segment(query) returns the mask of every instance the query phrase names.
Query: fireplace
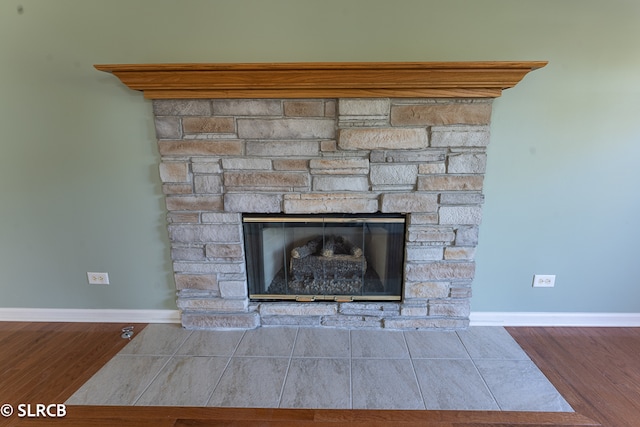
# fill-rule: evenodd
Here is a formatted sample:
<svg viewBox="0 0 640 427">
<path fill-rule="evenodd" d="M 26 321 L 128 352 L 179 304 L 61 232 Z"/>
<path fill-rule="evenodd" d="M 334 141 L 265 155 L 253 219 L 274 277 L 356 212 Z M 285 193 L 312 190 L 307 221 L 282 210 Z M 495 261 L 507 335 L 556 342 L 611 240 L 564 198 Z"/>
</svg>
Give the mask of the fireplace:
<svg viewBox="0 0 640 427">
<path fill-rule="evenodd" d="M 401 215 L 376 215 L 243 215 L 243 227 L 249 299 L 257 301 L 275 300 L 316 301 L 400 301 L 402 293 L 405 218 Z"/>
<path fill-rule="evenodd" d="M 247 328 L 270 325 L 298 325 L 357 328 L 465 328 L 468 322 L 480 222 L 492 100 L 545 62 L 475 62 L 467 63 L 181 64 L 111 65 L 95 67 L 115 74 L 130 88 L 143 91 L 152 100 L 160 156 L 160 174 L 166 199 L 174 274 L 183 327 L 196 329 Z"/>
</svg>

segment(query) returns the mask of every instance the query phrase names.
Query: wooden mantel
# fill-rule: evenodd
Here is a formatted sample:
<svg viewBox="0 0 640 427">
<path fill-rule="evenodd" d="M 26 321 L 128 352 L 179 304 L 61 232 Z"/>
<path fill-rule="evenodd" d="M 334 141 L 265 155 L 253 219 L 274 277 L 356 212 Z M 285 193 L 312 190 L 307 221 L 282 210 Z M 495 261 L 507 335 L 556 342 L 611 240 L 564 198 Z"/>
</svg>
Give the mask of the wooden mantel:
<svg viewBox="0 0 640 427">
<path fill-rule="evenodd" d="M 129 88 L 144 92 L 145 98 L 155 99 L 230 98 L 322 98 L 429 97 L 445 98 L 460 97 L 473 97 L 495 98 L 501 95 L 502 90 L 515 86 L 529 72 L 545 66 L 547 61 L 503 62 L 373 62 L 367 63 L 345 62 L 318 63 L 188 64 L 129 64 L 95 65 L 96 69 L 114 74 Z"/>
</svg>

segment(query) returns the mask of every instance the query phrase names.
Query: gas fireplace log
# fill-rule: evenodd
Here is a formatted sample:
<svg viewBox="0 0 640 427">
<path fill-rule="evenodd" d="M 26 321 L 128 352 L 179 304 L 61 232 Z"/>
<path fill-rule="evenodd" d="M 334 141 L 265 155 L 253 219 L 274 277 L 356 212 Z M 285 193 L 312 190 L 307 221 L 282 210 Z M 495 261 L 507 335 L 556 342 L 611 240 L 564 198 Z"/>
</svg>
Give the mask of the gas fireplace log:
<svg viewBox="0 0 640 427">
<path fill-rule="evenodd" d="M 305 245 L 298 247 L 294 248 L 291 252 L 291 257 L 297 259 L 304 258 L 316 253 L 322 244 L 322 236 L 319 236 L 307 242 Z"/>
<path fill-rule="evenodd" d="M 333 256 L 335 254 L 349 254 L 358 257 L 362 256 L 362 249 L 352 244 L 352 243 L 341 236 L 336 237 L 330 236 L 325 242 L 321 252 L 322 256 L 329 257 Z"/>
</svg>

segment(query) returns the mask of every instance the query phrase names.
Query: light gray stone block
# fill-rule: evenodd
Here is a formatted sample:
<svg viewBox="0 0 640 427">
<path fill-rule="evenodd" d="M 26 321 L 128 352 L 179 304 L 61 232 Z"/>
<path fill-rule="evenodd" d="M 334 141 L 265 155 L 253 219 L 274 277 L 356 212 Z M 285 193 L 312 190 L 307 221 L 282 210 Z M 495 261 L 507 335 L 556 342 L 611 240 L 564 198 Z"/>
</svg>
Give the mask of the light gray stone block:
<svg viewBox="0 0 640 427">
<path fill-rule="evenodd" d="M 179 298 L 177 300 L 177 307 L 183 310 L 229 312 L 238 312 L 247 310 L 248 300 L 244 299 L 205 298 Z"/>
<path fill-rule="evenodd" d="M 457 229 L 455 233 L 456 234 L 455 241 L 455 246 L 477 246 L 478 242 L 478 233 L 479 231 L 477 226 L 462 226 Z"/>
<path fill-rule="evenodd" d="M 456 236 L 453 228 L 449 227 L 425 226 L 409 226 L 407 241 L 412 242 L 436 243 L 444 245 L 453 242 Z"/>
<path fill-rule="evenodd" d="M 449 225 L 455 224 L 466 225 L 475 225 L 481 223 L 482 215 L 482 208 L 478 206 L 444 206 L 439 208 L 439 220 L 440 224 Z"/>
<path fill-rule="evenodd" d="M 379 165 L 371 165 L 370 177 L 372 185 L 390 185 L 415 184 L 416 182 L 418 171 L 418 165 L 381 164 Z"/>
<path fill-rule="evenodd" d="M 484 147 L 488 146 L 490 138 L 489 127 L 479 128 L 457 127 L 458 128 L 446 127 L 431 127 L 431 138 L 430 145 L 433 147 Z"/>
<path fill-rule="evenodd" d="M 270 170 L 272 166 L 271 160 L 267 159 L 247 158 L 222 158 L 222 165 L 223 169 L 228 170 Z"/>
<path fill-rule="evenodd" d="M 275 139 L 279 140 L 286 139 L 331 139 L 335 138 L 335 124 L 334 120 L 328 119 L 237 119 L 238 137 L 249 139 Z"/>
<path fill-rule="evenodd" d="M 228 116 L 280 116 L 283 114 L 282 101 L 275 99 L 221 99 L 212 101 L 213 112 L 215 115 Z"/>
<path fill-rule="evenodd" d="M 331 316 L 337 314 L 337 303 L 282 303 L 274 302 L 268 304 L 262 303 L 259 309 L 261 316 L 273 316 L 277 315 L 294 316 Z"/>
<path fill-rule="evenodd" d="M 440 262 L 423 263 L 419 264 L 415 263 L 407 263 L 406 268 L 406 280 L 415 282 L 428 281 L 438 281 L 464 279 L 473 279 L 475 271 L 475 264 L 472 262 L 448 262 L 444 261 Z"/>
<path fill-rule="evenodd" d="M 281 212 L 282 199 L 282 195 L 278 194 L 266 194 L 244 193 L 226 193 L 224 196 L 224 210 L 228 212 L 249 213 L 276 213 Z"/>
<path fill-rule="evenodd" d="M 198 175 L 194 177 L 194 189 L 195 193 L 200 194 L 218 194 L 222 192 L 222 180 L 220 175 Z"/>
<path fill-rule="evenodd" d="M 240 226 L 236 224 L 206 224 L 200 225 L 178 224 L 170 224 L 168 228 L 171 241 L 181 243 L 211 243 L 218 242 L 222 243 L 241 242 L 242 238 L 242 231 Z"/>
<path fill-rule="evenodd" d="M 435 261 L 443 259 L 443 248 L 436 246 L 406 246 L 406 261 Z"/>
<path fill-rule="evenodd" d="M 199 329 L 203 330 L 218 329 L 253 329 L 260 326 L 260 319 L 258 313 L 216 313 L 182 312 L 182 326 L 187 329 Z"/>
<path fill-rule="evenodd" d="M 487 157 L 485 153 L 459 153 L 461 154 L 450 155 L 448 159 L 447 173 L 472 174 L 484 174 L 486 169 L 486 163 Z"/>
<path fill-rule="evenodd" d="M 154 99 L 152 102 L 154 115 L 159 116 L 206 116 L 211 115 L 211 101 L 203 99 L 193 100 L 185 100 Z"/>
<path fill-rule="evenodd" d="M 336 191 L 344 191 L 365 192 L 369 190 L 369 181 L 366 177 L 358 176 L 343 176 L 339 177 L 333 176 L 315 176 L 313 179 L 313 183 L 312 187 L 314 191 L 325 191 L 329 192 Z"/>
<path fill-rule="evenodd" d="M 274 157 L 278 156 L 295 157 L 299 156 L 310 157 L 318 156 L 320 152 L 319 142 L 314 140 L 295 140 L 291 141 L 246 141 L 246 156 L 253 156 Z M 320 142 L 324 143 L 325 141 Z"/>
<path fill-rule="evenodd" d="M 477 192 L 452 192 L 450 193 L 442 193 L 440 196 L 440 201 L 441 205 L 480 205 L 484 203 L 484 194 Z"/>
<path fill-rule="evenodd" d="M 245 281 L 220 281 L 219 284 L 220 295 L 225 299 L 244 299 L 248 297 L 248 290 L 247 285 Z"/>
<path fill-rule="evenodd" d="M 231 224 L 240 224 L 242 219 L 241 215 L 236 213 L 221 213 L 215 212 L 217 213 L 202 213 L 202 222 L 205 223 Z"/>
<path fill-rule="evenodd" d="M 154 118 L 156 134 L 157 139 L 172 139 L 181 138 L 182 136 L 180 121 L 179 117 L 167 116 L 163 116 Z"/>
<path fill-rule="evenodd" d="M 227 263 L 215 262 L 198 262 L 174 261 L 173 263 L 175 274 L 211 274 L 215 273 L 234 274 L 245 273 L 245 264 L 242 262 Z"/>
<path fill-rule="evenodd" d="M 385 98 L 377 99 L 358 99 L 340 98 L 338 101 L 338 111 L 342 120 L 342 116 L 388 116 L 390 112 L 390 100 Z"/>
<path fill-rule="evenodd" d="M 348 150 L 370 150 L 393 149 L 417 149 L 426 148 L 428 144 L 428 140 L 426 128 L 350 128 L 341 130 L 339 135 L 338 145 L 341 149 Z"/>
<path fill-rule="evenodd" d="M 388 318 L 384 319 L 384 329 L 411 330 L 428 330 L 432 329 L 445 330 L 458 330 L 467 328 L 469 325 L 469 320 L 461 318 L 435 318 L 431 317 L 421 318 L 407 318 L 400 317 L 396 318 Z"/>
</svg>

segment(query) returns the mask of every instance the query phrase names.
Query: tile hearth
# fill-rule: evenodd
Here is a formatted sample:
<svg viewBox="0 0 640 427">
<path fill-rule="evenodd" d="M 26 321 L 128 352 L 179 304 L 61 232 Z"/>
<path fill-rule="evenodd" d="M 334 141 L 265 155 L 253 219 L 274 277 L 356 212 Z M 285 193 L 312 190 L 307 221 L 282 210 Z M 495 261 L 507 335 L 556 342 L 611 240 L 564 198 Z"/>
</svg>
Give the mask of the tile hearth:
<svg viewBox="0 0 640 427">
<path fill-rule="evenodd" d="M 293 327 L 267 327 L 243 331 L 190 331 L 175 325 L 153 324 L 148 326 L 67 401 L 69 405 L 193 406 L 352 409 L 414 409 L 573 412 L 569 405 L 505 330 L 499 327 L 472 327 L 464 331 L 400 331 L 332 329 Z"/>
</svg>

